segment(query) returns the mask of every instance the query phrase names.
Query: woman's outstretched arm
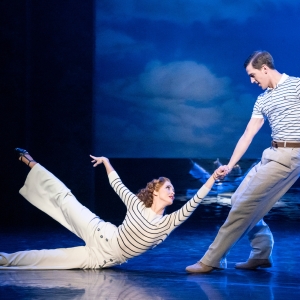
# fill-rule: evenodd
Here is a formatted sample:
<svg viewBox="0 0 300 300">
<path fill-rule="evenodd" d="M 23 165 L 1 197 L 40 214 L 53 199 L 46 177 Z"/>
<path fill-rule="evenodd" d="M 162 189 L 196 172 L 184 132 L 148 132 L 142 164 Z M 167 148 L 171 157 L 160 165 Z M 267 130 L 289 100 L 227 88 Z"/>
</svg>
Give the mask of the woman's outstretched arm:
<svg viewBox="0 0 300 300">
<path fill-rule="evenodd" d="M 135 194 L 134 194 L 124 185 L 116 172 L 110 163 L 108 158 L 104 157 L 96 157 L 91 155 L 89 156 L 93 159 L 92 162 L 94 167 L 95 167 L 103 163 L 106 169 L 109 180 L 110 183 L 115 192 L 117 193 L 128 209 L 134 205 L 135 205 L 142 202 L 138 199 Z"/>
<path fill-rule="evenodd" d="M 164 222 L 171 224 L 169 232 L 170 232 L 177 226 L 178 226 L 190 217 L 190 216 L 202 201 L 205 196 L 207 195 L 214 184 L 216 180 L 222 179 L 224 178 L 226 173 L 226 169 L 221 166 L 220 166 L 206 182 L 190 200 L 178 210 L 174 212 L 167 216 L 167 217 Z"/>
<path fill-rule="evenodd" d="M 108 158 L 104 157 L 97 157 L 90 155 L 90 156 L 93 160 L 92 159 L 93 167 L 95 167 L 103 163 L 107 172 L 107 176 L 108 175 L 112 172 L 115 170 L 114 169 L 110 163 Z"/>
</svg>

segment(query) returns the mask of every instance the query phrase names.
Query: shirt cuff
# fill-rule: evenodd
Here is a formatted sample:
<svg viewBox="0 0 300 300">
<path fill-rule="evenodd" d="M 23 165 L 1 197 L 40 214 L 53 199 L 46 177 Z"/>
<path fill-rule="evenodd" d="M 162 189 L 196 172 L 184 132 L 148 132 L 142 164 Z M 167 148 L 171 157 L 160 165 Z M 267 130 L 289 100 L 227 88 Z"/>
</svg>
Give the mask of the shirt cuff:
<svg viewBox="0 0 300 300">
<path fill-rule="evenodd" d="M 207 187 L 204 185 L 198 190 L 197 195 L 199 198 L 203 198 L 209 193 L 211 189 Z"/>
</svg>

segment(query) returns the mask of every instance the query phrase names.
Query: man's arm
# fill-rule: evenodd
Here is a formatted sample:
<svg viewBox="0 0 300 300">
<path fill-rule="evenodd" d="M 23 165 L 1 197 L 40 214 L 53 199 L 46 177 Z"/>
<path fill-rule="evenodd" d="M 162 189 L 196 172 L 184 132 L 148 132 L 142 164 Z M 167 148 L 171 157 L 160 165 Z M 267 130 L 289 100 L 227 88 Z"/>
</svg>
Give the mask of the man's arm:
<svg viewBox="0 0 300 300">
<path fill-rule="evenodd" d="M 236 146 L 229 162 L 227 166 L 228 172 L 230 172 L 234 166 L 239 161 L 246 151 L 250 145 L 254 137 L 260 129 L 262 126 L 264 122 L 264 118 L 251 118 L 248 124 L 244 133 L 239 140 Z"/>
</svg>

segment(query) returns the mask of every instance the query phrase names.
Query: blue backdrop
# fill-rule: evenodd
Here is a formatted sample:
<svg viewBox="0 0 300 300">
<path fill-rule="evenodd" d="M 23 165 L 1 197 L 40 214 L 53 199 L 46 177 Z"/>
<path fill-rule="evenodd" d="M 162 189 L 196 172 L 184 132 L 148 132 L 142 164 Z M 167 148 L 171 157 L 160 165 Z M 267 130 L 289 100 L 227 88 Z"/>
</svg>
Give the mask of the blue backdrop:
<svg viewBox="0 0 300 300">
<path fill-rule="evenodd" d="M 108 1 L 96 0 L 96 43 L 94 89 L 95 105 L 96 153 L 112 157 L 160 157 L 164 158 L 181 157 L 200 157 L 205 158 L 230 157 L 234 147 L 249 120 L 256 97 L 262 91 L 259 87 L 251 85 L 243 66 L 244 61 L 254 51 L 260 49 L 270 51 L 275 60 L 275 65 L 278 70 L 294 76 L 299 76 L 300 24 L 300 2 L 290 0 L 231 1 L 213 0 L 209 1 L 199 0 L 158 1 L 148 0 L 112 0 Z M 244 157 L 258 158 L 263 149 L 268 146 L 271 139 L 269 127 L 266 123 Z"/>
</svg>

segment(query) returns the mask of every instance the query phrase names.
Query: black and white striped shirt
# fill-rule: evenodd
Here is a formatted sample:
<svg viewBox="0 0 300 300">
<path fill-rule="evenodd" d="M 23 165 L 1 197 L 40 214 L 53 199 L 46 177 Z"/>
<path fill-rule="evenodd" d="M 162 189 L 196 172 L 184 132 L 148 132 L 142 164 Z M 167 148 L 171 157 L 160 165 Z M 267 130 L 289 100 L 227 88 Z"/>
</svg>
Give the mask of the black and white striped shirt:
<svg viewBox="0 0 300 300">
<path fill-rule="evenodd" d="M 164 215 L 157 215 L 151 208 L 147 208 L 141 200 L 134 194 L 128 190 L 119 177 L 117 173 L 114 171 L 109 174 L 110 184 L 123 201 L 127 208 L 127 212 L 123 223 L 118 227 L 116 236 L 119 247 L 124 260 L 130 259 L 143 253 L 149 249 L 152 249 L 165 240 L 174 229 L 188 219 L 191 214 L 197 207 L 210 190 L 206 186 L 202 186 L 194 197 L 187 202 L 182 208 L 170 214 Z"/>
<path fill-rule="evenodd" d="M 290 76 L 283 74 L 277 86 L 273 89 L 268 88 L 265 92 L 258 96 L 253 109 L 252 118 L 268 118 L 272 132 L 271 137 L 276 141 L 300 141 L 300 78 Z"/>
</svg>

